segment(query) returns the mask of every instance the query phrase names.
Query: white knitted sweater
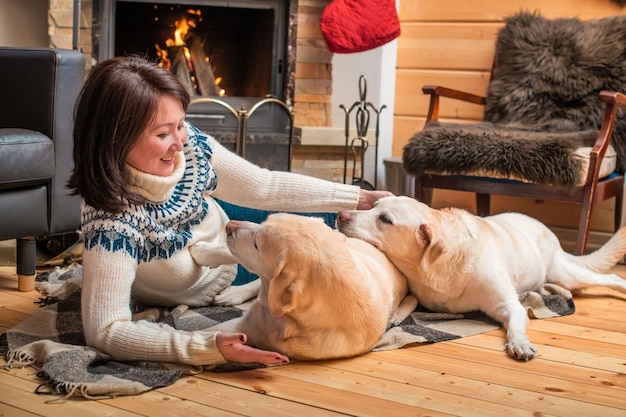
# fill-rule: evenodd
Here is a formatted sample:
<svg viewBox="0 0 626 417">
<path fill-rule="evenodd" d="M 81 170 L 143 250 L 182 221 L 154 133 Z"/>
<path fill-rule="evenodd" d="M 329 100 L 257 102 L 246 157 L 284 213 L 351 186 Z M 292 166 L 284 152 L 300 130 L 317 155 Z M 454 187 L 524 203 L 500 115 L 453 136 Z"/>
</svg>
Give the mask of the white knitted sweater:
<svg viewBox="0 0 626 417">
<path fill-rule="evenodd" d="M 165 306 L 187 305 L 198 306 L 210 304 L 216 294 L 232 282 L 236 273 L 236 265 L 225 265 L 214 269 L 199 266 L 193 261 L 188 248 L 197 241 L 225 242 L 225 225 L 229 219 L 211 196 L 236 205 L 261 209 L 303 212 L 320 211 L 332 212 L 357 207 L 359 187 L 325 181 L 301 175 L 265 170 L 247 162 L 192 126 L 187 124 L 188 140 L 178 156 L 175 171 L 170 177 L 158 177 L 131 168 L 135 191 L 149 200 L 148 204 L 141 206 L 130 204 L 119 214 L 110 214 L 82 204 L 82 230 L 84 237 L 82 311 L 83 322 L 87 343 L 119 360 L 146 360 L 183 363 L 194 365 L 212 365 L 225 362 L 215 343 L 216 332 L 202 331 L 186 332 L 142 320 L 132 322 L 130 305 L 132 297 L 146 304 Z"/>
</svg>

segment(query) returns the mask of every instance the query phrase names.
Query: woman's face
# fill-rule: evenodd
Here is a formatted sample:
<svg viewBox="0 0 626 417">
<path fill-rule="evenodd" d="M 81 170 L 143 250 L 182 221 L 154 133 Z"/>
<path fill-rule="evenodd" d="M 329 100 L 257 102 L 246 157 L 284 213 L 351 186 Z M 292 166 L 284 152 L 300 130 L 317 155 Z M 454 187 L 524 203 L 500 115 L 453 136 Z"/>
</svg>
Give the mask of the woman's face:
<svg viewBox="0 0 626 417">
<path fill-rule="evenodd" d="M 134 145 L 128 155 L 127 162 L 135 168 L 146 173 L 164 177 L 172 174 L 175 168 L 174 164 L 176 160 L 175 155 L 183 149 L 183 145 L 188 138 L 184 124 L 185 113 L 181 102 L 169 96 L 163 96 L 154 119 Z"/>
</svg>

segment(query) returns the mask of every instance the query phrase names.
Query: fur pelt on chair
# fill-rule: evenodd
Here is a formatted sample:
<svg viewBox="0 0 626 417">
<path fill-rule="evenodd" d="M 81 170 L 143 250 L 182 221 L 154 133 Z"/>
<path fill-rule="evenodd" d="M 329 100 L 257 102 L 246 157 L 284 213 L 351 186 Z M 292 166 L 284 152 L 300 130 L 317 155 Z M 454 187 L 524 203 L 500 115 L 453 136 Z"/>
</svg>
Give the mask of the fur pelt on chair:
<svg viewBox="0 0 626 417">
<path fill-rule="evenodd" d="M 572 154 L 578 147 L 593 146 L 598 131 L 592 130 L 558 133 L 542 130 L 538 127 L 535 131 L 516 125 L 496 125 L 488 122 L 469 125 L 431 122 L 428 127 L 418 134 L 404 148 L 403 164 L 407 172 L 416 173 L 431 172 L 451 174 L 465 174 L 470 173 L 512 179 L 519 179 L 545 185 L 571 187 L 585 181 L 581 176 L 582 168 L 580 159 L 572 158 Z"/>
<path fill-rule="evenodd" d="M 505 25 L 498 33 L 492 78 L 488 89 L 483 123 L 471 125 L 431 123 L 411 138 L 403 151 L 403 166 L 408 173 L 441 172 L 464 174 L 487 171 L 497 172 L 503 177 L 512 177 L 543 184 L 571 186 L 580 181 L 580 164 L 572 160 L 571 154 L 579 146 L 592 146 L 603 118 L 605 107 L 597 95 L 603 90 L 626 92 L 626 16 L 616 16 L 586 21 L 570 18 L 548 20 L 534 13 L 521 12 L 505 19 Z M 623 171 L 626 166 L 626 117 L 619 110 L 612 137 L 612 144 L 617 153 L 619 170 Z"/>
</svg>

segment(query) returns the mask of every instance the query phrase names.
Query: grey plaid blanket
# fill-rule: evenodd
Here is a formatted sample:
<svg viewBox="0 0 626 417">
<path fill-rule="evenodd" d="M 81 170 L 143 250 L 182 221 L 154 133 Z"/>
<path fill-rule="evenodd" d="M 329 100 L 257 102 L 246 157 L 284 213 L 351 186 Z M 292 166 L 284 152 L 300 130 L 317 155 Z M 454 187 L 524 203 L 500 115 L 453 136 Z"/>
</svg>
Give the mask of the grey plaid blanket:
<svg viewBox="0 0 626 417">
<path fill-rule="evenodd" d="M 201 372 L 206 369 L 183 365 L 142 361 L 117 361 L 105 354 L 87 346 L 83 334 L 80 301 L 82 270 L 80 264 L 65 268 L 57 267 L 53 272 L 38 274 L 36 288 L 43 296 L 40 300 L 42 310 L 0 335 L 0 353 L 7 359 L 4 368 L 34 366 L 43 382 L 35 392 L 39 393 L 54 394 L 66 397 L 79 396 L 91 399 L 124 395 L 134 395 L 156 388 L 172 384 L 183 375 Z M 413 343 L 431 343 L 455 339 L 485 332 L 502 327 L 497 323 L 479 312 L 460 314 L 432 313 L 419 308 L 398 326 L 390 328 L 382 337 L 374 350 L 378 351 L 396 349 Z M 199 308 L 179 306 L 171 310 L 153 309 L 141 311 L 141 307 L 136 308 L 138 314 L 179 329 L 191 331 L 208 327 L 242 315 L 246 306 L 234 307 L 211 306 Z M 526 306 L 530 318 L 545 318 L 572 314 L 575 310 L 571 294 L 559 286 L 547 285 L 539 291 L 522 294 L 520 300 Z M 224 372 L 263 367 L 262 363 L 240 364 L 227 363 L 210 369 L 215 372 Z"/>
</svg>

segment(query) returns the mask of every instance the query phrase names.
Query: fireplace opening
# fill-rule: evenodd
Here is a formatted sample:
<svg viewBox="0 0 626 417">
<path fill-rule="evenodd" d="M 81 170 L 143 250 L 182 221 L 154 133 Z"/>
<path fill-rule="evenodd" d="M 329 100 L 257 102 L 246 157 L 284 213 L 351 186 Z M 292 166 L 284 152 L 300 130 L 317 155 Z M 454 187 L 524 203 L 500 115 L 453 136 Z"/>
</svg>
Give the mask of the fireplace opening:
<svg viewBox="0 0 626 417">
<path fill-rule="evenodd" d="M 190 94 L 250 97 L 263 97 L 269 94 L 276 95 L 278 86 L 283 70 L 283 57 L 273 57 L 273 27 L 276 21 L 275 10 L 271 8 L 233 7 L 172 4 L 152 4 L 124 1 L 117 1 L 116 7 L 114 55 L 137 53 L 146 55 L 152 60 L 160 60 L 162 64 L 187 67 L 195 84 L 214 84 L 217 79 L 219 84 L 202 88 L 190 84 Z M 178 62 L 185 59 L 183 50 L 186 46 L 191 61 L 188 67 Z M 183 39 L 175 40 L 176 28 L 185 25 Z M 187 78 L 184 73 L 178 78 Z"/>
<path fill-rule="evenodd" d="M 246 159 L 272 169 L 288 169 L 290 153 L 290 119 L 285 112 L 285 107 L 269 103 L 259 107 L 254 106 L 270 96 L 292 106 L 294 92 L 297 0 L 187 0 L 176 2 L 169 0 L 94 0 L 94 51 L 99 60 L 130 54 L 140 54 L 158 62 L 177 75 L 192 97 L 192 103 L 187 112 L 188 119 L 196 126 L 217 139 L 228 148 L 235 151 L 241 141 L 242 110 L 254 109 L 254 113 L 245 118 Z M 186 34 L 177 39 L 177 29 L 186 30 Z M 217 100 L 208 103 L 205 98 Z"/>
</svg>

